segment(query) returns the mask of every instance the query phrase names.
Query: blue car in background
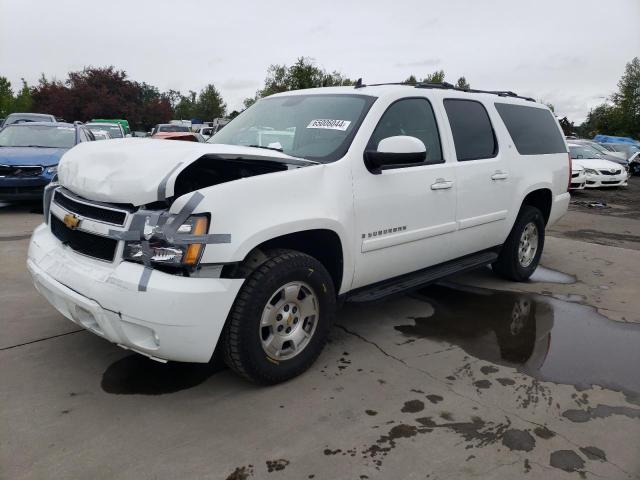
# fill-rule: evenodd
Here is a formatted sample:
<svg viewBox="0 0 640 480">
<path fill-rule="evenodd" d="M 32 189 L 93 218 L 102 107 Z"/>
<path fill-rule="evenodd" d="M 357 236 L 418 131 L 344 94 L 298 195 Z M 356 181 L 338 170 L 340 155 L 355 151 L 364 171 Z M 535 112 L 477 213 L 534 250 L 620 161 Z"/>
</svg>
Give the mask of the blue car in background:
<svg viewBox="0 0 640 480">
<path fill-rule="evenodd" d="M 63 154 L 78 143 L 86 141 L 93 141 L 94 137 L 90 130 L 80 124 L 75 124 L 55 122 L 27 122 L 8 125 L 0 129 L 0 201 L 40 200 L 46 185 L 51 182 L 57 171 L 57 166 Z"/>
</svg>

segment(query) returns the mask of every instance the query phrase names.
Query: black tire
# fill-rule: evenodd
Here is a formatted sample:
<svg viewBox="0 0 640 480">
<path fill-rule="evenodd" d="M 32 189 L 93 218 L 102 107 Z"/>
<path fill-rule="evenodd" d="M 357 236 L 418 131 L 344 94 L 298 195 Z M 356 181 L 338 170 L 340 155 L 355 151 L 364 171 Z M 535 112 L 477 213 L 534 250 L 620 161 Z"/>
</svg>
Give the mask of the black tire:
<svg viewBox="0 0 640 480">
<path fill-rule="evenodd" d="M 545 229 L 545 222 L 542 213 L 538 208 L 528 205 L 524 205 L 521 209 L 513 227 L 507 239 L 503 245 L 498 258 L 492 265 L 493 271 L 500 276 L 509 280 L 521 282 L 528 280 L 537 267 L 544 247 Z M 525 228 L 530 223 L 534 223 L 537 228 L 538 238 L 538 243 L 536 252 L 530 264 L 523 266 L 519 259 L 519 246 L 521 237 Z"/>
<path fill-rule="evenodd" d="M 326 342 L 336 309 L 336 298 L 334 286 L 330 275 L 321 263 L 314 258 L 301 252 L 290 250 L 276 250 L 267 252 L 268 259 L 248 276 L 238 294 L 230 312 L 222 336 L 225 362 L 231 369 L 252 382 L 262 384 L 274 384 L 288 380 L 306 371 L 314 362 L 321 352 Z M 312 288 L 318 301 L 319 307 L 315 328 L 305 347 L 294 358 L 279 360 L 270 357 L 262 346 L 260 321 L 265 307 L 275 292 L 289 282 L 303 282 Z"/>
</svg>

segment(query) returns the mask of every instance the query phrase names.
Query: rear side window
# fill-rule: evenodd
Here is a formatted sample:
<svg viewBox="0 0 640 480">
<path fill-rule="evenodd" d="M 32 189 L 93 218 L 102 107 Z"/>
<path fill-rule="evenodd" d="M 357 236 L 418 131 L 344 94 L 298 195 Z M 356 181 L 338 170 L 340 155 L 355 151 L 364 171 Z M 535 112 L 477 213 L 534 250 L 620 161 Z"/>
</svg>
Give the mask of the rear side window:
<svg viewBox="0 0 640 480">
<path fill-rule="evenodd" d="M 566 153 L 566 146 L 556 122 L 551 112 L 547 109 L 502 103 L 496 103 L 495 106 L 505 125 L 520 155 L 528 155 L 562 153 Z"/>
<path fill-rule="evenodd" d="M 366 149 L 376 150 L 380 141 L 388 137 L 405 135 L 415 137 L 421 140 L 427 149 L 427 164 L 443 163 L 439 134 L 433 110 L 428 100 L 424 98 L 405 98 L 395 102 L 385 111 L 376 127 Z"/>
<path fill-rule="evenodd" d="M 444 104 L 451 128 L 458 161 L 464 161 L 491 158 L 497 156 L 498 148 L 491 122 L 484 106 L 479 102 L 471 100 L 445 99 Z"/>
</svg>

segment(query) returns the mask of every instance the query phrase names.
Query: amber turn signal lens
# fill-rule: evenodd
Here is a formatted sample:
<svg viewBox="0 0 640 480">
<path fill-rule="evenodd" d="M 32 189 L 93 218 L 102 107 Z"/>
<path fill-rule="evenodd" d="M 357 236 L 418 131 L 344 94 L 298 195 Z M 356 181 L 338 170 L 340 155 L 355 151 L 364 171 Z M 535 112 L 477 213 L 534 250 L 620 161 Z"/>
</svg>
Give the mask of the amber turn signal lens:
<svg viewBox="0 0 640 480">
<path fill-rule="evenodd" d="M 183 259 L 183 263 L 190 266 L 195 266 L 204 247 L 204 244 L 189 244 Z M 208 227 L 208 219 L 205 217 L 195 217 L 191 235 L 203 235 L 207 233 Z"/>
</svg>

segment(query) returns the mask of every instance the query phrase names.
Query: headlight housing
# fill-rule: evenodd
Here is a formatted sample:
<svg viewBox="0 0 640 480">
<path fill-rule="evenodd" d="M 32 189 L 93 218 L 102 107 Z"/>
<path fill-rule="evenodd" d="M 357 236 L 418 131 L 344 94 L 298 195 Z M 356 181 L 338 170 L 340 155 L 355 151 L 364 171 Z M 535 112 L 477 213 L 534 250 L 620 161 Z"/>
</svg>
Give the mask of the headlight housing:
<svg viewBox="0 0 640 480">
<path fill-rule="evenodd" d="M 204 248 L 204 244 L 200 243 L 185 244 L 168 242 L 163 235 L 159 235 L 156 230 L 150 229 L 149 233 L 144 235 L 149 244 L 149 249 L 146 253 L 142 240 L 126 241 L 123 256 L 124 260 L 143 263 L 146 257 L 152 265 L 184 268 L 192 271 L 199 264 Z M 206 235 L 209 228 L 209 217 L 205 215 L 191 215 L 183 224 L 179 226 L 176 233 L 186 235 Z"/>
<path fill-rule="evenodd" d="M 54 175 L 57 173 L 58 167 L 57 165 L 53 165 L 55 166 L 46 167 L 45 169 L 45 173 L 52 175 Z"/>
<path fill-rule="evenodd" d="M 599 172 L 596 170 L 588 168 L 585 168 L 584 170 L 586 175 L 599 175 Z"/>
</svg>

